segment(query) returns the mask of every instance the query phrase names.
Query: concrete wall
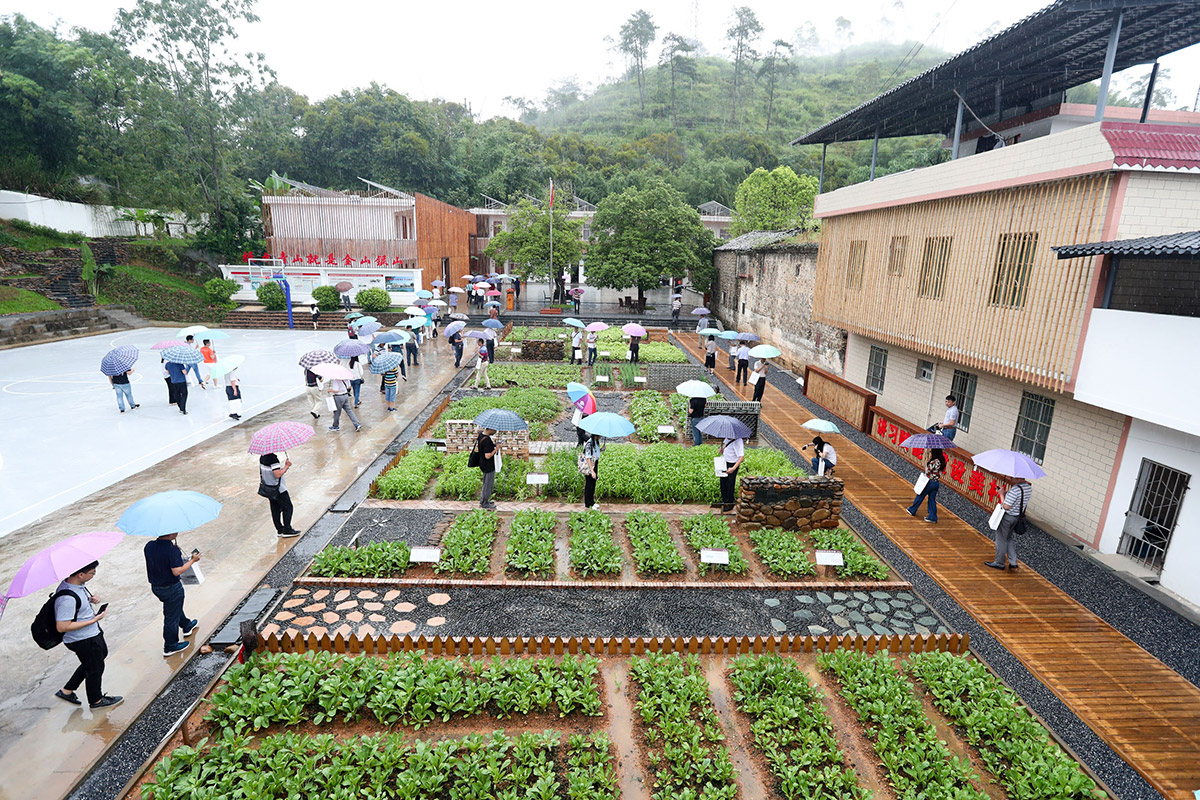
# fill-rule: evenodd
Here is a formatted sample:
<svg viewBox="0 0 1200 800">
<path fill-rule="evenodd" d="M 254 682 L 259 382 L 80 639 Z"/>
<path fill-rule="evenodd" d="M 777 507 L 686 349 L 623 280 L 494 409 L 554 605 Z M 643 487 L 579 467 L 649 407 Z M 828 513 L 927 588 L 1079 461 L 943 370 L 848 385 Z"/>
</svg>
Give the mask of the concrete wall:
<svg viewBox="0 0 1200 800">
<path fill-rule="evenodd" d="M 1118 226 L 1117 239 L 1135 238 L 1196 230 L 1200 222 L 1200 176 L 1189 173 L 1165 173 L 1132 171 L 1128 174 Z"/>
<path fill-rule="evenodd" d="M 1097 539 L 1103 508 L 1117 456 L 1126 416 L 1077 401 L 1072 396 L 1033 388 L 1034 393 L 1056 400 L 1044 465 L 1048 477 L 1034 482 L 1029 515 L 1041 524 L 1093 545 Z M 977 376 L 977 385 L 969 430 L 959 432 L 955 441 L 973 454 L 993 448 L 1011 449 L 1024 386 L 1017 382 L 932 358 L 892 345 L 882 344 L 853 333 L 848 338 L 845 379 L 865 388 L 870 345 L 882 346 L 889 352 L 883 390 L 870 389 L 878 393 L 878 405 L 924 427 L 942 421 L 955 367 Z M 936 362 L 933 382 L 920 381 L 916 376 L 917 361 L 922 358 Z"/>
<path fill-rule="evenodd" d="M 139 235 L 133 222 L 116 220 L 120 211 L 112 206 L 90 205 L 56 200 L 35 195 L 5 190 L 0 190 L 0 219 L 21 220 L 51 228 L 66 233 L 72 232 L 81 233 L 90 238 L 109 237 L 131 237 Z M 186 229 L 186 218 L 176 215 L 167 215 L 172 234 L 177 235 Z M 152 231 L 145 231 L 144 226 L 141 235 L 150 235 Z"/>
<path fill-rule="evenodd" d="M 845 333 L 840 329 L 813 321 L 812 314 L 813 293 L 816 270 L 816 246 L 801 246 L 796 248 L 747 251 L 716 251 L 713 256 L 719 278 L 711 307 L 727 328 L 757 333 L 764 343 L 776 345 L 783 353 L 777 361 L 794 370 L 801 370 L 805 364 L 812 364 L 838 375 L 842 375 L 842 356 L 845 346 Z"/>
</svg>

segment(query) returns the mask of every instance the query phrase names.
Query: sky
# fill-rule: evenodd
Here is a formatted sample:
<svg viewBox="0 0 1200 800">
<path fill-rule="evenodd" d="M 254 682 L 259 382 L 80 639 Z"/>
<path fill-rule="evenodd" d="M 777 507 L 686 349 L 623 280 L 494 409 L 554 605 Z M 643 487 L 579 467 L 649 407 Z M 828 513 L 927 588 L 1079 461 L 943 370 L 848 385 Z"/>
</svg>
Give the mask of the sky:
<svg viewBox="0 0 1200 800">
<path fill-rule="evenodd" d="M 261 21 L 245 27 L 233 50 L 263 52 L 279 81 L 315 101 L 345 89 L 380 83 L 418 100 L 438 98 L 467 104 L 480 118 L 517 113 L 503 101 L 508 96 L 539 100 L 550 86 L 571 77 L 586 90 L 622 74 L 623 57 L 612 48 L 621 26 L 637 9 L 647 9 L 658 28 L 658 38 L 670 32 L 699 40 L 708 53 L 722 53 L 735 2 L 706 0 L 609 0 L 603 3 L 572 4 L 545 0 L 461 0 L 452 4 L 374 0 L 343 0 L 339 3 L 311 0 L 259 0 L 255 9 Z M 840 15 L 850 20 L 854 43 L 915 40 L 954 54 L 1048 4 L 1049 0 L 1011 0 L 1003 4 L 982 4 L 968 0 L 842 0 L 836 4 L 798 3 L 793 0 L 739 0 L 753 10 L 765 29 L 758 48 L 765 51 L 775 39 L 794 40 L 796 28 L 811 20 L 829 50 L 838 49 L 834 21 Z M 131 7 L 135 0 L 0 0 L 0 14 L 21 13 L 44 27 L 110 29 L 117 9 Z M 1162 67 L 1171 70 L 1167 88 L 1175 92 L 1175 107 L 1191 107 L 1200 88 L 1200 45 L 1162 59 Z M 1149 66 L 1127 70 L 1122 78 L 1127 82 L 1149 71 Z"/>
</svg>

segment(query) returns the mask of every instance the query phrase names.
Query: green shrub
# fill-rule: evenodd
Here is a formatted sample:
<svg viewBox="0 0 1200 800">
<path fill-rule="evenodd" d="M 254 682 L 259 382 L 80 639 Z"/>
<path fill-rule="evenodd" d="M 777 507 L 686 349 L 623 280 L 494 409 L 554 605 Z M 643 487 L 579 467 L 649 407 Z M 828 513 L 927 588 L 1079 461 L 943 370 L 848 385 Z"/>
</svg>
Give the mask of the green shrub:
<svg viewBox="0 0 1200 800">
<path fill-rule="evenodd" d="M 321 311 L 335 311 L 341 306 L 341 295 L 334 287 L 323 285 L 315 287 L 312 291 L 312 297 Z"/>
<path fill-rule="evenodd" d="M 256 291 L 257 298 L 267 311 L 279 311 L 284 310 L 286 304 L 286 300 L 284 292 L 281 286 L 275 280 L 268 280 L 260 285 Z"/>
<path fill-rule="evenodd" d="M 190 240 L 139 240 L 130 244 L 130 251 L 133 256 L 151 265 L 170 270 L 177 268 L 180 264 L 182 252 L 193 245 Z"/>
<path fill-rule="evenodd" d="M 204 283 L 204 289 L 212 304 L 218 307 L 230 309 L 235 308 L 236 304 L 231 301 L 231 296 L 239 290 L 240 284 L 233 280 L 221 278 L 213 278 Z"/>
<path fill-rule="evenodd" d="M 371 313 L 375 313 L 387 311 L 391 305 L 390 295 L 384 289 L 378 288 L 368 288 L 358 292 L 355 297 L 355 302 L 366 312 Z"/>
<path fill-rule="evenodd" d="M 185 321 L 189 323 L 219 322 L 225 317 L 225 310 L 207 304 L 188 291 L 171 287 L 161 283 L 142 280 L 133 273 L 118 270 L 107 276 L 101 289 L 106 302 L 132 305 L 138 314 L 151 320 L 172 321 Z"/>
<path fill-rule="evenodd" d="M 88 239 L 84 234 L 76 232 L 65 233 L 49 227 L 21 220 L 15 219 L 6 222 L 14 229 L 28 236 L 17 236 L 22 242 L 19 246 L 32 250 L 43 250 L 59 246 L 77 246 Z"/>
</svg>

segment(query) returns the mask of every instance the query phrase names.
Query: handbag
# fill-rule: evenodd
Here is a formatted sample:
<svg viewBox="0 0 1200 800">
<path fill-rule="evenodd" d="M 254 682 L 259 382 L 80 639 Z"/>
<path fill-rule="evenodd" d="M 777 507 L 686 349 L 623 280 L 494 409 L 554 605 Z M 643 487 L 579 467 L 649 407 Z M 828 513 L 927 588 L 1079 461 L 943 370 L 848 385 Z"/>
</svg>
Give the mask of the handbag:
<svg viewBox="0 0 1200 800">
<path fill-rule="evenodd" d="M 1022 497 L 1022 504 L 1019 511 L 1018 519 L 1014 524 L 1012 529 L 1015 534 L 1022 535 L 1027 533 L 1028 528 L 1025 516 L 1025 493 L 1023 487 L 1021 491 Z"/>
<path fill-rule="evenodd" d="M 1004 515 L 1004 510 L 1003 505 L 997 504 L 988 521 L 989 528 L 994 531 L 998 529 Z"/>
<path fill-rule="evenodd" d="M 748 378 L 749 385 L 757 385 L 759 381 L 760 377 L 757 372 L 752 372 Z"/>
<path fill-rule="evenodd" d="M 577 408 L 576 409 L 573 414 L 571 419 L 571 423 L 574 427 L 578 428 L 580 423 L 583 418 L 582 410 Z"/>
<path fill-rule="evenodd" d="M 625 358 L 626 358 L 626 360 L 632 361 L 632 350 L 627 350 Z"/>
<path fill-rule="evenodd" d="M 727 477 L 727 465 L 724 456 L 718 456 L 713 458 L 714 465 L 714 469 L 716 477 Z"/>
<path fill-rule="evenodd" d="M 590 467 L 587 465 L 590 459 L 586 457 L 582 451 L 577 456 L 577 470 L 580 475 L 586 476 L 590 476 L 591 472 Z"/>
<path fill-rule="evenodd" d="M 573 351 L 573 358 L 576 360 L 582 360 L 582 350 L 576 347 Z"/>
<path fill-rule="evenodd" d="M 228 400 L 228 408 L 230 414 L 240 414 L 242 410 L 242 400 L 239 398 Z"/>
<path fill-rule="evenodd" d="M 272 485 L 260 480 L 260 485 L 258 489 L 258 495 L 268 499 L 278 499 L 281 493 L 278 484 Z"/>
<path fill-rule="evenodd" d="M 328 411 L 332 412 L 336 410 L 336 405 L 333 397 L 329 396 L 325 396 L 325 401 L 326 407 Z"/>
<path fill-rule="evenodd" d="M 499 473 L 502 471 L 503 465 L 502 459 L 502 455 L 498 448 L 493 458 L 494 464 L 494 472 Z"/>
<path fill-rule="evenodd" d="M 478 436 L 469 455 L 467 464 L 469 468 L 478 468 L 481 464 L 482 457 L 478 450 L 479 442 L 479 438 Z"/>
<path fill-rule="evenodd" d="M 923 474 L 918 477 L 913 486 L 914 494 L 920 495 L 925 489 L 929 482 L 927 475 Z"/>
</svg>

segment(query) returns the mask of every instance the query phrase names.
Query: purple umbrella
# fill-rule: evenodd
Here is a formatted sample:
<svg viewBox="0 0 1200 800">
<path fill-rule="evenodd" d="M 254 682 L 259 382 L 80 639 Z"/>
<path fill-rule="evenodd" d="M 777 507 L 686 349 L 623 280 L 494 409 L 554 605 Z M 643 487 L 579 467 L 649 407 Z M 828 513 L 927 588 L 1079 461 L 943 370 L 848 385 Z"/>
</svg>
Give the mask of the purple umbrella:
<svg viewBox="0 0 1200 800">
<path fill-rule="evenodd" d="M 338 356 L 333 352 L 323 349 L 315 349 L 304 354 L 298 361 L 299 366 L 305 369 L 310 369 L 314 366 L 321 363 L 335 364 L 339 364 Z M 273 452 L 268 450 L 263 452 Z"/>
<path fill-rule="evenodd" d="M 496 338 L 489 329 L 488 331 L 469 331 L 463 335 L 466 338 L 471 338 L 484 340 Z"/>
<path fill-rule="evenodd" d="M 1046 473 L 1037 462 L 1025 454 L 1014 451 L 997 449 L 983 452 L 972 457 L 972 461 L 979 467 L 1000 475 L 1027 479 L 1031 480 L 1045 477 Z"/>
<path fill-rule="evenodd" d="M 629 323 L 621 327 L 621 329 L 624 333 L 633 336 L 646 336 L 647 332 L 645 328 L 635 323 Z"/>
<path fill-rule="evenodd" d="M 51 586 L 68 577 L 82 567 L 100 558 L 115 546 L 125 534 L 121 532 L 94 531 L 73 536 L 49 546 L 28 559 L 17 572 L 4 596 L 0 598 L 0 618 L 9 598 L 23 597 L 41 589 Z"/>
<path fill-rule="evenodd" d="M 921 433 L 910 436 L 903 442 L 897 445 L 903 448 L 928 449 L 952 449 L 958 446 L 951 439 L 939 434 Z"/>
<path fill-rule="evenodd" d="M 697 315 L 706 315 L 710 313 L 709 309 L 702 307 L 695 307 L 690 313 Z"/>
<path fill-rule="evenodd" d="M 443 287 L 445 286 L 445 282 L 441 280 L 435 280 L 431 282 L 431 285 L 438 287 Z"/>
<path fill-rule="evenodd" d="M 375 321 L 361 325 L 358 329 L 358 334 L 361 336 L 370 336 L 382 328 L 381 323 Z"/>
<path fill-rule="evenodd" d="M 256 455 L 263 455 L 280 451 L 287 451 L 307 441 L 316 433 L 312 426 L 290 421 L 283 421 L 265 426 L 253 434 L 249 447 L 247 452 Z"/>
<path fill-rule="evenodd" d="M 333 349 L 333 353 L 341 358 L 349 358 L 355 356 L 363 356 L 370 352 L 370 347 L 358 340 L 345 340 L 337 344 Z"/>
</svg>

